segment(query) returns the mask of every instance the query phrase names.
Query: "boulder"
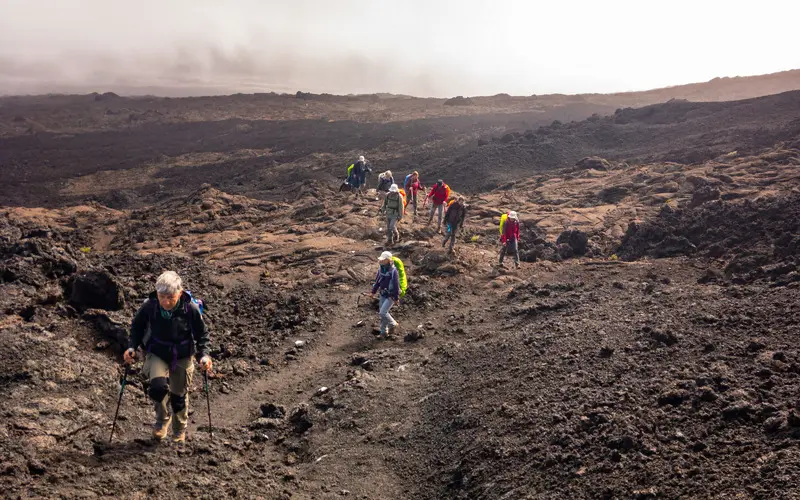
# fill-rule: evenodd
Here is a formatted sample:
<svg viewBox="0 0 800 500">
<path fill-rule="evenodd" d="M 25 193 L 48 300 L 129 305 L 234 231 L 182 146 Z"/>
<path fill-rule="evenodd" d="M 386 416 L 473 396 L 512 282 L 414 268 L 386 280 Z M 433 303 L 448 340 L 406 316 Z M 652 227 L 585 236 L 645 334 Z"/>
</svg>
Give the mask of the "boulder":
<svg viewBox="0 0 800 500">
<path fill-rule="evenodd" d="M 127 347 L 128 337 L 128 329 L 130 325 L 130 319 L 119 312 L 110 312 L 99 309 L 87 309 L 82 316 L 83 319 L 93 322 L 103 337 L 116 346 L 117 350 L 122 350 Z"/>
<path fill-rule="evenodd" d="M 611 166 L 609 162 L 603 158 L 597 157 L 585 157 L 577 162 L 575 165 L 575 170 L 587 170 L 591 169 L 603 171 L 610 170 Z"/>
<path fill-rule="evenodd" d="M 721 194 L 720 190 L 716 187 L 708 185 L 702 185 L 694 191 L 690 204 L 691 207 L 695 207 L 720 198 Z"/>
<path fill-rule="evenodd" d="M 572 254 L 580 256 L 587 254 L 589 240 L 588 236 L 585 232 L 574 229 L 564 231 L 560 234 L 555 244 L 559 247 L 559 253 L 562 254 L 561 246 L 564 244 L 568 245 L 571 250 Z M 572 255 L 563 256 L 562 257 L 567 258 Z"/>
<path fill-rule="evenodd" d="M 86 271 L 76 276 L 72 283 L 72 289 L 70 298 L 70 302 L 73 306 L 82 311 L 90 308 L 99 309 L 110 311 L 116 311 L 124 308 L 124 300 L 121 288 L 114 278 L 107 271 Z"/>
</svg>

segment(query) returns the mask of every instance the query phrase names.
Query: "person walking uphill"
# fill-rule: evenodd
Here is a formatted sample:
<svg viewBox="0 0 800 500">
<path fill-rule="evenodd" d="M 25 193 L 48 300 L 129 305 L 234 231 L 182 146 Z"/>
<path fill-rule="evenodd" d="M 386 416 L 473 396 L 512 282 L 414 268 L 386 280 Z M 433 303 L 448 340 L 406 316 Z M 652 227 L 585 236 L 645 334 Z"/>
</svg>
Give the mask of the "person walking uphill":
<svg viewBox="0 0 800 500">
<path fill-rule="evenodd" d="M 438 211 L 438 215 L 437 232 L 441 232 L 441 225 L 443 217 L 444 206 L 450 196 L 450 188 L 443 180 L 439 179 L 435 185 L 431 189 L 426 200 L 431 198 L 432 205 L 427 223 L 428 226 L 433 219 L 434 213 Z"/>
<path fill-rule="evenodd" d="M 385 214 L 387 221 L 387 244 L 392 245 L 400 239 L 399 231 L 397 228 L 397 224 L 402 218 L 404 214 L 404 201 L 396 184 L 392 184 L 382 206 L 381 211 Z"/>
<path fill-rule="evenodd" d="M 370 163 L 365 161 L 363 156 L 360 156 L 359 162 L 360 160 L 364 163 L 359 180 L 360 185 L 358 191 L 360 193 L 366 190 L 367 182 L 367 176 L 372 173 L 372 168 Z"/>
<path fill-rule="evenodd" d="M 443 247 L 450 241 L 448 252 L 451 253 L 453 252 L 457 232 L 462 231 L 467 209 L 463 196 L 458 196 L 455 200 L 450 203 L 447 208 L 445 213 L 446 235 L 441 247 Z"/>
<path fill-rule="evenodd" d="M 392 172 L 388 170 L 378 176 L 378 183 L 376 187 L 377 192 L 379 193 L 383 192 L 384 193 L 388 192 L 391 186 L 391 185 L 395 184 L 392 173 Z"/>
<path fill-rule="evenodd" d="M 507 214 L 504 214 L 501 218 L 500 228 L 501 238 L 501 242 L 503 246 L 500 251 L 499 262 L 500 267 L 504 267 L 503 261 L 504 257 L 507 253 L 512 253 L 514 259 L 515 267 L 519 269 L 519 250 L 518 245 L 520 234 L 518 215 L 516 211 L 511 211 Z"/>
<path fill-rule="evenodd" d="M 408 198 L 408 203 L 413 205 L 413 214 L 416 221 L 418 203 L 418 193 L 420 190 L 425 194 L 425 189 L 419 179 L 419 173 L 415 171 L 407 176 L 406 177 L 404 183 L 404 189 Z"/>
<path fill-rule="evenodd" d="M 353 164 L 352 168 L 348 173 L 348 182 L 351 186 L 351 190 L 358 194 L 365 179 L 366 173 L 366 162 L 364 156 L 360 156 L 358 160 Z"/>
<path fill-rule="evenodd" d="M 136 349 L 142 347 L 146 352 L 142 372 L 149 382 L 148 394 L 154 403 L 156 416 L 154 428 L 154 438 L 162 440 L 167 436 L 171 422 L 175 443 L 185 442 L 188 417 L 188 392 L 194 372 L 192 355 L 196 356 L 203 371 L 211 370 L 212 360 L 208 354 L 209 335 L 199 306 L 183 288 L 182 281 L 178 274 L 169 270 L 159 276 L 156 283 L 156 291 L 146 300 L 133 319 L 130 334 L 129 348 L 124 354 L 125 364 L 132 364 L 135 359 Z M 171 416 L 167 406 L 168 400 L 172 410 Z M 149 330 L 149 338 L 144 337 Z"/>
<path fill-rule="evenodd" d="M 394 335 L 398 324 L 390 314 L 389 312 L 393 305 L 399 301 L 401 290 L 399 273 L 394 264 L 393 254 L 385 250 L 379 257 L 379 269 L 377 273 L 375 282 L 372 288 L 372 295 L 379 293 L 380 338 L 385 339 L 387 334 Z"/>
</svg>

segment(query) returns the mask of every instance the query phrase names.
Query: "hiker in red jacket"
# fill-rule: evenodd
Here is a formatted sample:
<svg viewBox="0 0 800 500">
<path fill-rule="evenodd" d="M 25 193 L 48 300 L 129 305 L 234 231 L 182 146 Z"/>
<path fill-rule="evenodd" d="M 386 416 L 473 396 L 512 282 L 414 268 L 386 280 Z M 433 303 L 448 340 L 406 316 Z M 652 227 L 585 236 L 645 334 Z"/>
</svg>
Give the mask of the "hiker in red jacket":
<svg viewBox="0 0 800 500">
<path fill-rule="evenodd" d="M 417 200 L 418 192 L 421 191 L 425 194 L 425 188 L 419 179 L 419 173 L 416 171 L 406 176 L 404 186 L 407 198 L 407 205 L 412 203 L 414 216 L 416 219 L 417 213 Z"/>
<path fill-rule="evenodd" d="M 503 245 L 500 252 L 499 261 L 500 268 L 504 267 L 503 261 L 504 257 L 507 253 L 513 253 L 514 262 L 516 268 L 519 268 L 519 251 L 518 244 L 520 236 L 520 232 L 518 216 L 517 212 L 512 211 L 508 213 L 508 217 L 504 225 L 501 237 L 501 242 Z"/>
<path fill-rule="evenodd" d="M 427 223 L 425 225 L 429 225 L 433 218 L 435 212 L 438 210 L 438 215 L 437 232 L 441 233 L 441 227 L 445 204 L 450 196 L 450 188 L 443 180 L 439 179 L 435 185 L 431 189 L 426 200 L 431 198 L 432 205 Z"/>
</svg>

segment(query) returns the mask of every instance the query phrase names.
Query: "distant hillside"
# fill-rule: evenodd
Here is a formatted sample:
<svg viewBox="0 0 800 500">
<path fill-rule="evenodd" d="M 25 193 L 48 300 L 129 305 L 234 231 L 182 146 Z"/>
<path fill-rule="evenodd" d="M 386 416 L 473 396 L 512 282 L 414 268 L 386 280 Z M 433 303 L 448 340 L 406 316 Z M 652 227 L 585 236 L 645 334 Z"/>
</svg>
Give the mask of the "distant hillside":
<svg viewBox="0 0 800 500">
<path fill-rule="evenodd" d="M 563 123 L 556 121 L 550 125 L 528 130 L 507 131 L 488 140 L 479 141 L 478 146 L 449 159 L 418 154 L 412 163 L 420 164 L 420 170 L 437 172 L 439 176 L 458 180 L 457 186 L 475 191 L 490 189 L 511 181 L 554 169 L 573 166 L 580 158 L 596 155 L 611 159 L 639 162 L 669 161 L 687 164 L 701 162 L 736 150 L 740 153 L 752 153 L 782 141 L 798 141 L 800 137 L 800 90 L 758 98 L 728 102 L 692 102 L 680 100 L 637 108 L 621 108 L 614 115 L 605 117 L 595 116 L 580 122 Z"/>
<path fill-rule="evenodd" d="M 710 81 L 647 91 L 606 94 L 512 96 L 505 94 L 490 96 L 466 96 L 462 99 L 417 98 L 403 95 L 377 94 L 342 96 L 301 92 L 283 93 L 242 93 L 224 96 L 190 97 L 119 97 L 128 94 L 159 93 L 159 89 L 99 88 L 87 95 L 52 95 L 0 97 L 0 138 L 38 132 L 70 133 L 103 130 L 126 130 L 150 124 L 220 121 L 233 119 L 282 121 L 307 119 L 318 120 L 350 120 L 362 123 L 387 123 L 429 118 L 518 113 L 537 113 L 544 120 L 551 120 L 568 108 L 571 119 L 585 119 L 594 113 L 609 114 L 618 108 L 640 107 L 676 99 L 695 101 L 730 101 L 770 95 L 792 90 L 800 90 L 800 69 L 773 74 L 749 77 L 717 78 Z M 221 89 L 207 88 L 208 94 L 219 94 Z M 173 95 L 182 89 L 175 88 L 163 95 Z M 186 89 L 195 94 L 199 89 Z"/>
</svg>

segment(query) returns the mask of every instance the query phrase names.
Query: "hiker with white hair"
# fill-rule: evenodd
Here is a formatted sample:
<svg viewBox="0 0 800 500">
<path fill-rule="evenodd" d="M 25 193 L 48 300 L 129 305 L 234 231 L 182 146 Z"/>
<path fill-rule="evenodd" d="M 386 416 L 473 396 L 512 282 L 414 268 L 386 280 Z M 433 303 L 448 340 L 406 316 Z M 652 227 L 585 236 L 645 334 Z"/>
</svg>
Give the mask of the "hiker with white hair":
<svg viewBox="0 0 800 500">
<path fill-rule="evenodd" d="M 379 294 L 380 339 L 385 339 L 387 335 L 394 335 L 399 324 L 391 315 L 389 312 L 393 305 L 399 301 L 401 290 L 400 278 L 398 270 L 395 265 L 392 253 L 385 251 L 378 257 L 379 267 L 375 281 L 372 287 L 372 295 Z"/>
<path fill-rule="evenodd" d="M 391 246 L 400 239 L 400 234 L 397 225 L 404 215 L 405 207 L 405 203 L 398 186 L 393 183 L 390 187 L 382 206 L 381 211 L 385 215 L 387 222 L 387 245 Z"/>
<path fill-rule="evenodd" d="M 519 248 L 520 228 L 518 215 L 516 211 L 511 211 L 501 216 L 500 225 L 500 240 L 502 245 L 499 258 L 499 265 L 502 269 L 504 266 L 503 261 L 506 254 L 512 253 L 516 269 L 519 268 Z"/>
<path fill-rule="evenodd" d="M 379 193 L 388 193 L 390 188 L 395 182 L 391 171 L 388 170 L 378 176 L 378 183 L 376 189 Z"/>
<path fill-rule="evenodd" d="M 160 275 L 155 284 L 155 289 L 137 312 L 131 324 L 129 346 L 124 355 L 125 364 L 131 364 L 135 361 L 136 351 L 140 347 L 146 352 L 142 372 L 149 382 L 147 393 L 155 405 L 156 421 L 154 427 L 154 438 L 161 441 L 167 436 L 171 422 L 175 443 L 185 443 L 188 418 L 188 394 L 194 371 L 192 355 L 196 357 L 202 370 L 209 371 L 213 365 L 209 353 L 209 335 L 202 316 L 202 302 L 195 300 L 188 291 L 184 290 L 182 280 L 178 274 L 170 270 Z M 168 400 L 172 411 L 171 416 L 167 405 Z"/>
</svg>

